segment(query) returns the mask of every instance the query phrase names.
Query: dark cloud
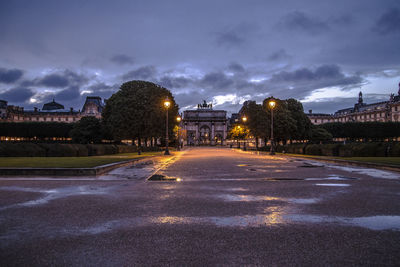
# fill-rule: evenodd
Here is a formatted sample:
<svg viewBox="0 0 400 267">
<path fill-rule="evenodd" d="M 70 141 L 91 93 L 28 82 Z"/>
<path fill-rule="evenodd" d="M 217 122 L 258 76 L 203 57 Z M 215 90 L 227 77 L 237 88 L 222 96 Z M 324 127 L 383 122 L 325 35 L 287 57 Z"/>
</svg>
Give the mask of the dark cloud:
<svg viewBox="0 0 400 267">
<path fill-rule="evenodd" d="M 305 32 L 312 35 L 317 35 L 325 33 L 330 30 L 330 29 L 327 23 L 317 18 L 308 15 L 300 11 L 294 11 L 294 12 L 287 14 L 282 20 L 281 24 L 287 29 L 293 31 L 300 31 Z"/>
<path fill-rule="evenodd" d="M 190 79 L 183 77 L 171 77 L 166 75 L 162 77 L 161 77 L 159 81 L 158 82 L 160 85 L 166 88 L 173 89 L 171 88 L 177 89 L 184 88 L 189 85 L 192 81 Z"/>
<path fill-rule="evenodd" d="M 200 87 L 204 87 L 218 89 L 226 89 L 230 88 L 233 84 L 233 80 L 225 74 L 222 72 L 213 72 L 206 74 L 199 82 Z"/>
<path fill-rule="evenodd" d="M 101 83 L 97 83 L 92 85 L 87 88 L 87 90 L 91 91 L 91 93 L 85 93 L 82 95 L 89 96 L 99 96 L 103 98 L 103 99 L 107 99 L 108 98 L 119 89 L 120 85 L 117 84 L 111 85 L 106 84 L 102 82 Z"/>
<path fill-rule="evenodd" d="M 268 60 L 273 61 L 277 61 L 286 60 L 290 58 L 290 57 L 287 53 L 285 49 L 281 49 L 271 54 L 268 58 Z"/>
<path fill-rule="evenodd" d="M 235 72 L 244 72 L 245 70 L 245 69 L 241 64 L 234 62 L 233 61 L 230 65 L 229 63 L 228 70 Z"/>
<path fill-rule="evenodd" d="M 255 31 L 258 27 L 256 25 L 249 23 L 239 23 L 238 25 L 227 27 L 219 31 L 214 33 L 216 43 L 220 46 L 229 47 L 227 48 L 233 47 L 237 47 L 243 45 Z"/>
<path fill-rule="evenodd" d="M 8 84 L 13 83 L 19 80 L 23 75 L 23 71 L 18 69 L 10 69 L 0 68 L 0 83 L 4 83 Z"/>
<path fill-rule="evenodd" d="M 129 80 L 137 80 L 135 79 L 146 80 L 150 79 L 154 80 L 154 76 L 155 76 L 157 72 L 155 67 L 153 66 L 143 66 L 145 67 L 141 67 L 135 70 L 133 70 L 123 75 L 122 74 L 122 79 L 126 81 Z"/>
<path fill-rule="evenodd" d="M 273 82 L 290 82 L 294 83 L 301 82 L 307 82 L 320 81 L 325 82 L 325 86 L 357 84 L 362 82 L 362 78 L 358 75 L 350 76 L 345 76 L 337 65 L 322 65 L 314 70 L 303 68 L 290 72 L 283 71 L 273 75 L 270 81 Z"/>
<path fill-rule="evenodd" d="M 35 94 L 31 89 L 22 87 L 16 87 L 0 93 L 0 99 L 8 101 L 12 103 L 22 103 L 27 101 Z"/>
<path fill-rule="evenodd" d="M 388 10 L 383 14 L 381 16 L 376 23 L 374 30 L 383 35 L 391 33 L 396 33 L 400 32 L 400 9 L 398 8 L 392 8 Z"/>
<path fill-rule="evenodd" d="M 85 84 L 88 80 L 88 78 L 83 75 L 81 75 L 69 70 L 66 70 L 62 72 L 51 73 L 41 78 L 36 79 L 35 82 L 37 85 L 42 86 L 48 87 L 63 88 L 69 86 L 79 86 Z"/>
<path fill-rule="evenodd" d="M 134 59 L 131 57 L 127 55 L 121 54 L 117 54 L 110 58 L 110 61 L 119 65 L 130 65 L 134 63 Z"/>
<path fill-rule="evenodd" d="M 60 91 L 55 94 L 55 98 L 60 101 L 70 101 L 78 99 L 80 96 L 80 91 L 79 87 L 75 86 L 72 86 L 70 87 Z"/>
</svg>

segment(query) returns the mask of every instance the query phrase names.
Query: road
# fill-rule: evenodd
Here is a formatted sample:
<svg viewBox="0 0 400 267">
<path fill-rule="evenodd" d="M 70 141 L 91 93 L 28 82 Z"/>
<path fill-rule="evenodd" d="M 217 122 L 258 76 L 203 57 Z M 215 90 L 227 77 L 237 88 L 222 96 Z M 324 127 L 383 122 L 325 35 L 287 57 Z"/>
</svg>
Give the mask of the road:
<svg viewBox="0 0 400 267">
<path fill-rule="evenodd" d="M 117 169 L 105 176 L 78 178 L 0 178 L 0 266 L 26 265 L 41 266 L 51 265 L 110 266 L 132 265 L 137 266 L 160 265 L 186 266 L 239 265 L 265 265 L 282 266 L 305 265 L 319 266 L 324 265 L 381 265 L 392 266 L 400 264 L 400 173 L 355 167 L 348 167 L 280 156 L 272 156 L 221 148 L 194 148 L 179 152 L 173 156 L 143 160 L 134 166 Z M 146 181 L 153 173 L 182 179 L 182 181 Z"/>
</svg>

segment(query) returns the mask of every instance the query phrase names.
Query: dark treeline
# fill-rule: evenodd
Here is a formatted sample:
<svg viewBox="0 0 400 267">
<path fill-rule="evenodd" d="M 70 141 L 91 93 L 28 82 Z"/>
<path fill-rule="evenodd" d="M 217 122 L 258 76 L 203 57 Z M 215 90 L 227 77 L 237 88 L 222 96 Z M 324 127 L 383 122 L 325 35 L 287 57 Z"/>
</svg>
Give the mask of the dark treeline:
<svg viewBox="0 0 400 267">
<path fill-rule="evenodd" d="M 350 122 L 344 123 L 336 122 L 334 123 L 329 123 L 318 125 L 332 134 L 334 138 L 345 138 L 351 141 L 353 141 L 361 139 L 377 141 L 383 140 L 385 139 L 396 138 L 400 136 L 400 122 Z"/>
</svg>

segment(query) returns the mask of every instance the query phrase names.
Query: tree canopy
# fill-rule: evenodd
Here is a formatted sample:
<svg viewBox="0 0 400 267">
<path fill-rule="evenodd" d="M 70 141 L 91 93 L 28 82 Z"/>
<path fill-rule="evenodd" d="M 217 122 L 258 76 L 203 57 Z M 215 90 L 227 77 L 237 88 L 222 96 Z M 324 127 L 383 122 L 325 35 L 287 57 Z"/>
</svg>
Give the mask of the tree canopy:
<svg viewBox="0 0 400 267">
<path fill-rule="evenodd" d="M 249 127 L 250 133 L 256 137 L 256 141 L 259 138 L 264 138 L 269 139 L 271 134 L 271 110 L 268 104 L 270 100 L 275 99 L 276 105 L 273 111 L 274 123 L 273 122 L 274 130 L 274 136 L 276 140 L 285 142 L 288 140 L 303 140 L 308 139 L 312 125 L 309 119 L 304 112 L 302 104 L 298 101 L 294 99 L 281 100 L 279 99 L 270 97 L 265 99 L 262 104 L 258 104 L 254 101 L 246 101 L 240 111 L 240 115 L 248 118 L 246 125 Z"/>
<path fill-rule="evenodd" d="M 100 120 L 94 117 L 90 116 L 85 116 L 87 117 L 82 117 L 81 120 L 76 123 L 70 133 L 73 142 L 76 143 L 86 144 L 91 143 L 101 143 L 102 137 L 102 130 Z"/>
<path fill-rule="evenodd" d="M 178 107 L 170 91 L 165 88 L 153 83 L 145 81 L 130 81 L 121 85 L 120 90 L 114 94 L 106 101 L 106 105 L 102 113 L 104 126 L 112 136 L 114 140 L 130 139 L 156 137 L 161 137 L 165 136 L 166 109 L 163 104 L 167 96 L 171 103 L 168 110 L 169 116 L 169 132 L 172 136 L 173 125 L 177 123 L 175 119 L 178 114 Z"/>
</svg>

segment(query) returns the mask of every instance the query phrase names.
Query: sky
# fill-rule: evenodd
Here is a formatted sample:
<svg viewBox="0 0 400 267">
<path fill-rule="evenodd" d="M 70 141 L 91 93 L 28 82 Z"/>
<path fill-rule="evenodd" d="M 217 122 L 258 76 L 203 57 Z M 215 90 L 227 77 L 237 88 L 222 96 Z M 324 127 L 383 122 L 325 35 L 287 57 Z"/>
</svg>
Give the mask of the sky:
<svg viewBox="0 0 400 267">
<path fill-rule="evenodd" d="M 310 109 L 315 113 L 333 113 L 337 110 L 353 106 L 357 101 L 359 91 L 363 92 L 364 102 L 370 103 L 388 100 L 391 93 L 398 93 L 400 78 L 400 0 L 394 0 L 245 0 L 170 0 L 160 1 L 146 0 L 114 1 L 90 0 L 46 1 L 0 0 L 0 99 L 8 101 L 10 105 L 20 105 L 26 109 L 41 108 L 43 104 L 54 99 L 68 108 L 81 109 L 86 96 L 100 96 L 106 99 L 118 90 L 122 83 L 132 80 L 146 80 L 162 85 L 172 92 L 181 110 L 194 108 L 205 100 L 213 103 L 214 109 L 223 109 L 231 113 L 237 112 L 245 100 L 254 100 L 260 103 L 266 98 L 271 96 L 282 99 L 293 98 L 300 100 L 306 112 Z"/>
</svg>

